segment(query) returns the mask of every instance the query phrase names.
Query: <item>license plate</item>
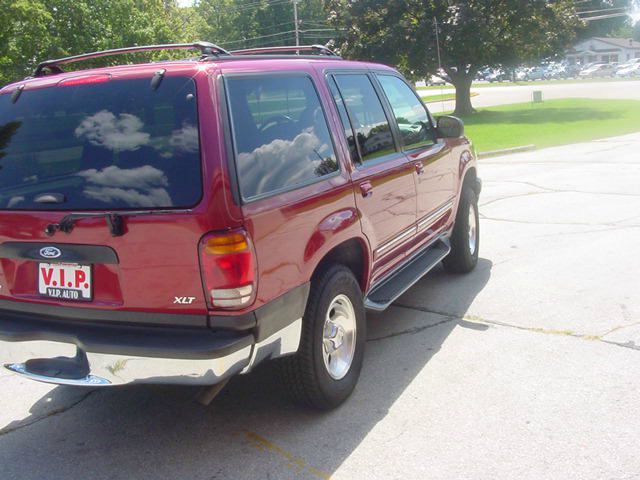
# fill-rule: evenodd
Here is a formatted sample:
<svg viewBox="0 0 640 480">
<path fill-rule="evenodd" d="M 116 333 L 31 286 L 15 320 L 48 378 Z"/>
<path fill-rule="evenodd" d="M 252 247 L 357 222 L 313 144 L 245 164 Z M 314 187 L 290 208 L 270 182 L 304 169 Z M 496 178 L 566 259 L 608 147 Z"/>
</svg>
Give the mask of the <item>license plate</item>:
<svg viewBox="0 0 640 480">
<path fill-rule="evenodd" d="M 92 290 L 91 267 L 87 265 L 69 264 L 61 264 L 39 263 L 38 270 L 38 283 L 39 293 L 47 297 L 65 300 L 75 300 L 88 301 L 92 299 Z"/>
</svg>

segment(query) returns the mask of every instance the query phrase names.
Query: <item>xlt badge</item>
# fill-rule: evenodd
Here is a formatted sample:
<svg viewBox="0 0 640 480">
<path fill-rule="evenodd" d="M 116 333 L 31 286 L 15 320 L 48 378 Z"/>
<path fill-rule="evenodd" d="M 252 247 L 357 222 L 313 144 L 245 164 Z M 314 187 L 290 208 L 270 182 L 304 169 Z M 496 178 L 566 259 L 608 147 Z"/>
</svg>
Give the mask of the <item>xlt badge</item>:
<svg viewBox="0 0 640 480">
<path fill-rule="evenodd" d="M 187 305 L 191 304 L 195 301 L 196 297 L 178 296 L 174 298 L 174 304 L 180 304 Z"/>
</svg>

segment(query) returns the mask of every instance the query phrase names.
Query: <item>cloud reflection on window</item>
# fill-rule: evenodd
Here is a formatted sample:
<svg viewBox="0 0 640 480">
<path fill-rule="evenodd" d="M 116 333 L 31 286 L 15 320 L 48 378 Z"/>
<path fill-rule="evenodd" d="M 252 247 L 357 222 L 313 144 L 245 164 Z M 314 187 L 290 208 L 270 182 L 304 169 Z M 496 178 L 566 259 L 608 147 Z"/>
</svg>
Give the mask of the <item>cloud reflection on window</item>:
<svg viewBox="0 0 640 480">
<path fill-rule="evenodd" d="M 134 151 L 148 144 L 150 140 L 150 134 L 141 131 L 145 124 L 136 116 L 131 114 L 123 113 L 117 116 L 107 110 L 102 110 L 95 114 L 85 118 L 75 130 L 76 137 L 81 139 L 84 138 L 89 141 L 92 145 L 102 147 L 115 152 Z"/>
<path fill-rule="evenodd" d="M 160 170 L 149 165 L 128 169 L 122 169 L 116 166 L 110 166 L 100 170 L 94 169 L 84 170 L 76 174 L 86 180 L 87 184 L 84 188 L 83 193 L 86 197 L 107 203 L 122 202 L 133 207 L 152 207 L 158 205 L 172 206 L 172 200 L 167 190 L 169 183 L 165 174 Z"/>
<path fill-rule="evenodd" d="M 239 175 L 242 179 L 243 195 L 248 198 L 257 196 L 286 186 L 298 184 L 323 174 L 319 168 L 325 160 L 320 152 L 326 151 L 329 147 L 321 142 L 315 134 L 307 132 L 299 133 L 293 140 L 277 139 L 268 144 L 263 145 L 248 153 L 239 153 L 238 158 Z"/>
<path fill-rule="evenodd" d="M 195 126 L 185 123 L 181 129 L 172 132 L 169 142 L 172 147 L 179 152 L 190 153 L 198 152 L 199 146 L 198 130 Z"/>
</svg>

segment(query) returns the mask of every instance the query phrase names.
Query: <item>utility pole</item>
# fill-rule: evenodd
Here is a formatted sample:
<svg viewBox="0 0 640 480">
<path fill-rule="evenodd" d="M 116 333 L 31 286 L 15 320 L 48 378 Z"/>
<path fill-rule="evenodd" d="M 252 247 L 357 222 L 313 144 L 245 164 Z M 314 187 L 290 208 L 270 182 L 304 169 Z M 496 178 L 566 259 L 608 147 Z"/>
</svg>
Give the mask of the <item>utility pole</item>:
<svg viewBox="0 0 640 480">
<path fill-rule="evenodd" d="M 296 46 L 300 46 L 299 35 L 299 24 L 298 15 L 297 4 L 299 0 L 292 0 L 293 6 L 294 16 L 295 34 L 295 38 Z"/>
</svg>

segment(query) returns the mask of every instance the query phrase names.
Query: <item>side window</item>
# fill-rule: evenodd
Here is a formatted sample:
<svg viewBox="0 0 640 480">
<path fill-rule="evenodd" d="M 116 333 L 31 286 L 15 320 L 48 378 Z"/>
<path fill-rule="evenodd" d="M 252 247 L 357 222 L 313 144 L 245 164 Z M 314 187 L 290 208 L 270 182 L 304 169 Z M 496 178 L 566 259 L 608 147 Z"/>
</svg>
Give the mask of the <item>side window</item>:
<svg viewBox="0 0 640 480">
<path fill-rule="evenodd" d="M 359 145 L 362 161 L 366 162 L 396 151 L 395 148 L 391 129 L 378 96 L 368 76 L 363 74 L 339 74 L 334 77 L 349 113 L 349 117 Z"/>
<path fill-rule="evenodd" d="M 244 199 L 251 199 L 307 183 L 337 171 L 338 166 L 329 131 L 319 98 L 310 78 L 296 74 L 296 76 L 262 76 L 226 77 L 226 84 L 236 155 L 236 162 L 241 194 Z"/>
<path fill-rule="evenodd" d="M 399 127 L 403 140 L 405 149 L 411 149 L 429 145 L 434 143 L 434 134 L 432 130 L 431 123 L 426 111 L 422 104 L 418 99 L 412 89 L 402 80 L 396 76 L 386 75 L 377 75 L 378 79 L 388 99 Z"/>
<path fill-rule="evenodd" d="M 340 116 L 341 122 L 345 131 L 345 136 L 346 136 L 349 148 L 351 160 L 355 163 L 360 163 L 360 159 L 355 140 L 355 136 L 348 115 L 345 104 L 333 78 L 329 78 L 328 83 L 338 111 Z"/>
</svg>

